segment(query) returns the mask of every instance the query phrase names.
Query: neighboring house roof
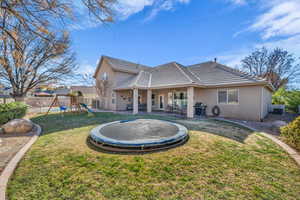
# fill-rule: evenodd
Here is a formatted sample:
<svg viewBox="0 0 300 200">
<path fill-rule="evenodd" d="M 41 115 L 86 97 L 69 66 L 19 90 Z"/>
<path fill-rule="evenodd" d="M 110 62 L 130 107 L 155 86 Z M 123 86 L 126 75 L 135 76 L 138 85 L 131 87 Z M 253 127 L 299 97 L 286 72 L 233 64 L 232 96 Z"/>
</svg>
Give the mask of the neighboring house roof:
<svg viewBox="0 0 300 200">
<path fill-rule="evenodd" d="M 93 86 L 72 86 L 70 87 L 71 91 L 79 91 L 83 93 L 84 94 L 96 94 L 96 88 Z"/>
<path fill-rule="evenodd" d="M 116 86 L 116 89 L 143 88 L 153 88 L 173 86 L 194 85 L 200 87 L 204 87 L 234 85 L 259 84 L 265 84 L 269 86 L 272 91 L 272 85 L 265 80 L 258 77 L 251 76 L 247 74 L 221 64 L 216 62 L 206 62 L 189 66 L 184 66 L 176 62 L 172 62 L 154 67 L 150 67 L 106 56 L 102 56 L 101 62 L 106 59 L 108 63 L 114 70 L 128 72 L 136 74 L 135 76 L 128 79 Z M 96 70 L 95 75 L 98 73 L 101 63 L 100 63 Z"/>
<path fill-rule="evenodd" d="M 61 88 L 54 90 L 54 94 L 59 95 L 66 95 L 70 93 L 70 89 L 66 88 Z"/>
</svg>

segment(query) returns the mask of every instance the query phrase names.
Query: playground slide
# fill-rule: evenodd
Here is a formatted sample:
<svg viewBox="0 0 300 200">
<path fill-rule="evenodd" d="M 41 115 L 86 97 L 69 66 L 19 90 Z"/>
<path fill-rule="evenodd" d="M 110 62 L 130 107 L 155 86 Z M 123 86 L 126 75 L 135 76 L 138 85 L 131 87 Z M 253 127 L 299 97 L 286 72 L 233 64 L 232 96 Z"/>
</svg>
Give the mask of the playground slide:
<svg viewBox="0 0 300 200">
<path fill-rule="evenodd" d="M 86 104 L 82 103 L 79 104 L 89 112 L 92 113 L 94 113 L 94 111 L 89 108 Z"/>
</svg>

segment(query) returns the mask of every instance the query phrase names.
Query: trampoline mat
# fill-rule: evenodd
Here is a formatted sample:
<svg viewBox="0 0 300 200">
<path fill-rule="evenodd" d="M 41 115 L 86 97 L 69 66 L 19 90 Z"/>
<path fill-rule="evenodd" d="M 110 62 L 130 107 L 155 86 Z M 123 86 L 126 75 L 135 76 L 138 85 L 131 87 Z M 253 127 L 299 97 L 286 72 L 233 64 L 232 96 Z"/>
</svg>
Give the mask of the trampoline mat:
<svg viewBox="0 0 300 200">
<path fill-rule="evenodd" d="M 179 129 L 174 125 L 170 123 L 158 120 L 156 120 L 150 119 L 152 120 L 144 119 L 138 119 L 133 121 L 121 122 L 117 123 L 106 126 L 101 129 L 101 134 L 106 137 L 109 138 L 116 140 L 130 141 L 141 140 L 158 140 L 168 138 L 176 135 L 177 134 Z"/>
</svg>

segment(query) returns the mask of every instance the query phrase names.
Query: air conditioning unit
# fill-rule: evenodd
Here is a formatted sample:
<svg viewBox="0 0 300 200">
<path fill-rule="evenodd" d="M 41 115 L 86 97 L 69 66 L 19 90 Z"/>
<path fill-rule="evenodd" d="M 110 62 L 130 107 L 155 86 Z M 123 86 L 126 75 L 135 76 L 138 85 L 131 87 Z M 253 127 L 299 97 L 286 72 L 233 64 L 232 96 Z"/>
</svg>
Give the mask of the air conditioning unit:
<svg viewBox="0 0 300 200">
<path fill-rule="evenodd" d="M 269 108 L 269 112 L 275 114 L 284 114 L 285 112 L 285 105 L 270 105 Z"/>
</svg>

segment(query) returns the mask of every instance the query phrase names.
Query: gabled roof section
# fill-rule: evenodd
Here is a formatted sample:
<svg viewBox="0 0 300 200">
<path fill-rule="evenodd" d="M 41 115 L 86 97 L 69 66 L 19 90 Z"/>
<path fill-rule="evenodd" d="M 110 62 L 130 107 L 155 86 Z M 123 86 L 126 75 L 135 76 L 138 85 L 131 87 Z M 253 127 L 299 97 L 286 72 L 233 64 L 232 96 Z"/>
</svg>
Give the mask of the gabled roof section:
<svg viewBox="0 0 300 200">
<path fill-rule="evenodd" d="M 202 63 L 186 67 L 199 79 L 198 83 L 202 85 L 209 86 L 214 85 L 233 84 L 254 83 L 265 82 L 265 80 L 257 77 L 251 76 L 247 74 L 218 63 L 214 62 L 204 62 L 206 63 Z"/>
<path fill-rule="evenodd" d="M 151 72 L 152 76 L 151 77 L 151 87 L 155 87 L 167 85 L 175 85 L 188 84 L 192 84 L 193 82 L 193 78 L 192 78 L 187 74 L 185 70 L 182 69 L 181 65 L 175 62 L 171 62 L 163 65 L 158 66 L 153 68 Z"/>
<path fill-rule="evenodd" d="M 147 71 L 151 69 L 151 67 L 150 67 L 136 63 L 131 62 L 124 60 L 107 56 L 102 56 L 100 61 L 95 72 L 94 77 L 95 77 L 99 70 L 103 61 L 105 60 L 112 68 L 113 70 L 118 71 L 130 73 L 137 74 L 142 70 Z"/>
<path fill-rule="evenodd" d="M 120 85 L 117 86 L 116 89 L 121 89 L 136 88 L 134 87 L 141 88 L 148 88 L 151 80 L 151 74 L 152 73 L 141 70 L 137 75 L 125 81 Z"/>
</svg>

